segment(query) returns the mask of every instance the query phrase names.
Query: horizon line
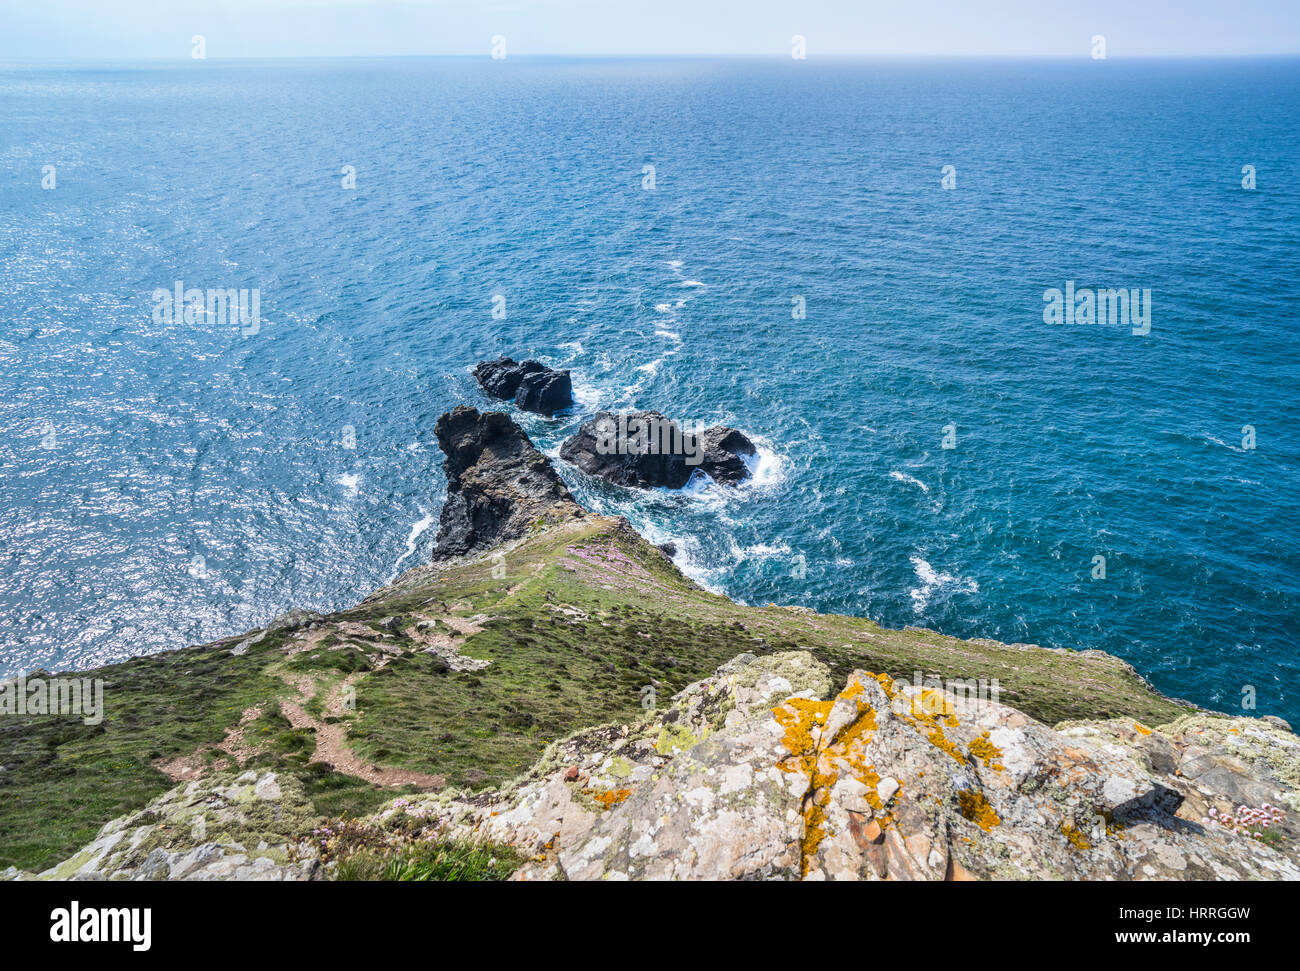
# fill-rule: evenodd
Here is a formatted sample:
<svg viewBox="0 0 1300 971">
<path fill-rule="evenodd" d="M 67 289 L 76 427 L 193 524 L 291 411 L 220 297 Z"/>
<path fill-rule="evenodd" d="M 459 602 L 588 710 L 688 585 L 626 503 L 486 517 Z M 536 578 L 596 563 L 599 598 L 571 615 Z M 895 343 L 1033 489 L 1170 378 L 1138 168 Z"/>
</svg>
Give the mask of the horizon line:
<svg viewBox="0 0 1300 971">
<path fill-rule="evenodd" d="M 339 60 L 390 59 L 461 59 L 468 60 L 608 59 L 631 60 L 660 59 L 738 59 L 807 62 L 821 60 L 925 60 L 1076 61 L 1110 60 L 1129 61 L 1154 60 L 1256 60 L 1300 57 L 1298 51 L 1228 53 L 1197 52 L 1120 54 L 1098 59 L 1085 54 L 968 53 L 840 53 L 811 55 L 797 60 L 786 54 L 742 52 L 716 52 L 682 53 L 647 52 L 576 53 L 556 52 L 513 54 L 497 59 L 486 53 L 273 54 L 257 55 L 211 56 L 199 59 L 150 55 L 87 57 L 82 56 L 44 57 L 0 55 L 0 63 L 194 63 L 199 61 Z"/>
</svg>

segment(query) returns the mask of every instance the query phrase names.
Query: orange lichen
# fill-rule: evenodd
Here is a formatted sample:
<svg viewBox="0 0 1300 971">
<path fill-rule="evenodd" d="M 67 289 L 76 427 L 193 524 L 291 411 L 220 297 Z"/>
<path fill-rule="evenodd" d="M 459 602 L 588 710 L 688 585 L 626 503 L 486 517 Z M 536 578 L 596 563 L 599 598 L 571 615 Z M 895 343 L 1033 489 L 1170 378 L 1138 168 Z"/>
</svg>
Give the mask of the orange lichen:
<svg viewBox="0 0 1300 971">
<path fill-rule="evenodd" d="M 987 833 L 995 826 L 999 825 L 1001 821 L 983 793 L 970 790 L 959 790 L 957 796 L 961 815 L 966 819 L 973 822 Z"/>
<path fill-rule="evenodd" d="M 602 791 L 585 790 L 593 800 L 602 804 L 607 810 L 624 801 L 632 794 L 632 790 L 628 789 L 611 789 Z"/>
<path fill-rule="evenodd" d="M 774 718 L 784 730 L 782 743 L 794 759 L 795 764 L 789 764 L 789 760 L 784 760 L 780 766 L 785 771 L 802 771 L 811 775 L 815 769 L 816 757 L 816 739 L 824 725 L 834 702 L 799 698 L 791 698 L 773 710 Z"/>
<path fill-rule="evenodd" d="M 1153 731 L 1139 723 L 1134 722 L 1134 729 L 1139 733 L 1143 735 L 1150 735 Z"/>
<path fill-rule="evenodd" d="M 1091 844 L 1081 831 L 1072 825 L 1064 822 L 1059 827 L 1060 831 L 1077 850 L 1084 851 L 1091 849 Z"/>
<path fill-rule="evenodd" d="M 855 680 L 835 699 L 825 702 L 792 697 L 773 710 L 773 717 L 783 729 L 782 744 L 791 755 L 779 762 L 778 767 L 787 772 L 801 772 L 808 776 L 808 786 L 803 799 L 803 831 L 800 843 L 801 857 L 801 875 L 806 876 L 826 834 L 827 814 L 831 790 L 840 775 L 833 767 L 839 762 L 846 765 L 866 788 L 868 802 L 875 808 L 882 808 L 876 787 L 880 781 L 872 766 L 866 764 L 863 750 L 877 726 L 875 709 L 858 699 L 865 687 Z M 825 737 L 825 728 L 837 701 L 854 701 L 857 714 L 831 738 Z"/>
<path fill-rule="evenodd" d="M 998 771 L 1005 771 L 1005 767 L 1001 763 L 996 761 L 1002 757 L 1003 752 L 990 741 L 990 733 L 986 731 L 970 743 L 968 750 L 973 759 L 983 760 L 985 766 Z"/>
</svg>

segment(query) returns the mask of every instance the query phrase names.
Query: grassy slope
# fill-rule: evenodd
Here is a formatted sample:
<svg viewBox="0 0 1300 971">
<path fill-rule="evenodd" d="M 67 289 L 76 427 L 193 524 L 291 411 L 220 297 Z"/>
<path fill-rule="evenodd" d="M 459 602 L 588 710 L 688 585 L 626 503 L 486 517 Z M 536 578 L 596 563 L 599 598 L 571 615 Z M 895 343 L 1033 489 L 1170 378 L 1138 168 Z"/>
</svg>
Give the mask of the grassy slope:
<svg viewBox="0 0 1300 971">
<path fill-rule="evenodd" d="M 505 576 L 492 577 L 492 558 L 448 567 L 422 567 L 330 621 L 374 622 L 398 615 L 406 627 L 396 642 L 406 653 L 356 680 L 356 711 L 346 715 L 353 750 L 376 764 L 445 775 L 451 785 L 477 788 L 498 784 L 528 768 L 548 742 L 584 726 L 629 720 L 640 711 L 643 687 L 653 683 L 661 701 L 743 651 L 811 650 L 832 666 L 837 681 L 857 667 L 911 680 L 913 670 L 944 677 L 999 679 L 1003 701 L 1047 723 L 1122 715 L 1159 725 L 1188 710 L 1151 692 L 1126 666 L 1110 658 L 960 640 L 921 630 L 888 631 L 865 619 L 746 607 L 695 588 L 656 550 L 618 520 L 591 517 L 541 531 L 504 553 Z M 239 658 L 228 654 L 233 639 L 102 668 L 108 717 L 95 729 L 68 718 L 0 718 L 0 865 L 39 869 L 64 858 L 89 840 L 105 821 L 143 804 L 172 785 L 151 763 L 219 742 L 247 708 L 262 701 L 266 709 L 245 734 L 259 750 L 256 760 L 302 777 L 321 816 L 366 812 L 393 793 L 306 762 L 314 746 L 309 730 L 294 731 L 277 711 L 276 700 L 291 693 L 279 674 L 309 673 L 325 687 L 366 664 L 350 647 L 332 655 L 284 657 L 293 639 L 276 633 Z M 419 620 L 432 621 L 467 655 L 493 662 L 482 671 L 456 673 L 417 649 L 410 633 Z M 465 636 L 453 632 L 474 617 L 480 618 Z"/>
</svg>

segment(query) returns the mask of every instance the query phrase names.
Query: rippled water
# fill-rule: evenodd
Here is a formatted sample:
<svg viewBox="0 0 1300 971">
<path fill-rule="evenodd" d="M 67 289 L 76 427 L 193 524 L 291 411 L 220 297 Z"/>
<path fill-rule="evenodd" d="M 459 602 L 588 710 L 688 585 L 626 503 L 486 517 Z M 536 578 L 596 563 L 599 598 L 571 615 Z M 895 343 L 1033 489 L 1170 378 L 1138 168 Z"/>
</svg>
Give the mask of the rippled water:
<svg viewBox="0 0 1300 971">
<path fill-rule="evenodd" d="M 432 426 L 446 408 L 484 402 L 467 370 L 479 358 L 506 353 L 573 368 L 583 411 L 624 405 L 743 428 L 765 446 L 755 483 L 737 490 L 627 493 L 561 470 L 586 504 L 627 515 L 656 541 L 675 539 L 690 575 L 743 601 L 795 603 L 971 636 L 1113 651 L 1172 694 L 1236 711 L 1244 684 L 1257 689 L 1259 710 L 1300 719 L 1295 639 L 1300 630 L 1297 272 L 1300 268 L 1300 65 L 1296 60 L 1178 62 L 839 62 L 511 59 L 0 67 L 0 671 L 87 665 L 245 630 L 292 606 L 341 608 L 429 555 L 444 483 Z M 1152 331 L 1044 324 L 1043 291 L 1066 284 L 1152 289 Z M 262 329 L 251 337 L 225 322 L 154 323 L 152 292 L 185 286 L 260 289 Z M 529 434 L 552 455 L 580 416 L 524 419 Z M 1258 189 L 1241 188 L 1244 164 L 1257 166 Z M 42 166 L 55 165 L 57 188 L 41 190 Z M 940 187 L 942 166 L 956 166 L 956 189 Z M 356 190 L 342 188 L 344 165 L 356 167 Z M 1106 557 L 1106 579 L 1090 578 L 1096 555 Z M 1256 427 L 1257 448 L 1243 448 L 1243 425 Z M 495 294 L 505 295 L 506 319 L 492 318 Z"/>
</svg>

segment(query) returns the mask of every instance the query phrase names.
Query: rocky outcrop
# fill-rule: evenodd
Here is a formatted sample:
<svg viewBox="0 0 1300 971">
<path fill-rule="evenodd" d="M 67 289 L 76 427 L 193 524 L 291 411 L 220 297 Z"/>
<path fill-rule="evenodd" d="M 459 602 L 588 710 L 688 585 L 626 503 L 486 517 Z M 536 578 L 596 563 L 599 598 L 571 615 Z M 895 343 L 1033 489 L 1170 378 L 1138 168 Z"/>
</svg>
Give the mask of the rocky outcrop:
<svg viewBox="0 0 1300 971">
<path fill-rule="evenodd" d="M 538 413 L 549 417 L 573 404 L 572 388 L 569 370 L 547 370 L 527 375 L 521 380 L 515 398 L 516 405 L 521 409 Z"/>
<path fill-rule="evenodd" d="M 836 694 L 828 668 L 805 651 L 759 656 L 743 653 L 635 723 L 587 729 L 552 744 L 529 774 L 495 793 L 402 796 L 371 818 L 385 846 L 421 845 L 430 840 L 483 841 L 512 847 L 526 861 L 516 879 L 1097 880 L 1300 879 L 1300 832 L 1290 818 L 1300 810 L 1300 738 L 1265 720 L 1196 714 L 1155 729 L 1127 719 L 1065 723 L 1053 729 L 989 698 L 908 684 L 858 670 Z M 82 852 L 38 876 L 45 879 L 312 879 L 327 875 L 317 858 L 319 828 L 294 780 L 269 772 L 224 773 L 176 787 L 141 811 L 108 824 Z"/>
<path fill-rule="evenodd" d="M 697 469 L 719 483 L 736 484 L 750 475 L 745 458 L 756 454 L 756 447 L 743 433 L 725 426 L 714 426 L 697 433 L 653 410 L 620 414 L 602 411 L 581 424 L 577 432 L 563 443 L 559 456 L 587 473 L 621 486 L 644 488 L 682 488 Z"/>
<path fill-rule="evenodd" d="M 531 525 L 544 518 L 552 522 L 584 514 L 549 463 L 519 427 L 502 412 L 481 412 L 463 405 L 439 418 L 435 431 L 446 460 L 447 496 L 441 512 L 435 558 L 487 551 L 500 543 L 524 536 Z"/>
<path fill-rule="evenodd" d="M 504 357 L 496 360 L 480 362 L 474 369 L 474 375 L 485 392 L 495 398 L 514 401 L 519 408 L 548 416 L 573 405 L 573 398 L 570 371 L 552 369 L 534 360 L 519 362 Z"/>
<path fill-rule="evenodd" d="M 552 746 L 529 776 L 491 799 L 432 798 L 414 810 L 435 822 L 440 832 L 510 844 L 535 858 L 515 875 L 522 879 L 809 879 L 866 880 L 1077 879 L 1300 879 L 1299 831 L 1284 813 L 1300 813 L 1300 738 L 1263 720 L 1193 715 L 1159 729 L 1126 720 L 1069 723 L 1054 730 L 998 702 L 856 671 L 838 693 L 831 693 L 829 670 L 804 651 L 765 656 L 742 655 L 673 698 L 670 705 L 635 725 L 583 731 Z M 1271 823 L 1248 835 L 1221 823 L 1244 805 L 1264 810 Z"/>
<path fill-rule="evenodd" d="M 11 871 L 8 878 L 54 880 L 222 880 L 297 881 L 315 879 L 323 875 L 309 834 L 314 816 L 296 781 L 275 773 L 251 771 L 223 774 L 179 786 L 152 801 L 143 810 L 107 823 L 92 842 L 70 859 L 33 877 Z"/>
</svg>

